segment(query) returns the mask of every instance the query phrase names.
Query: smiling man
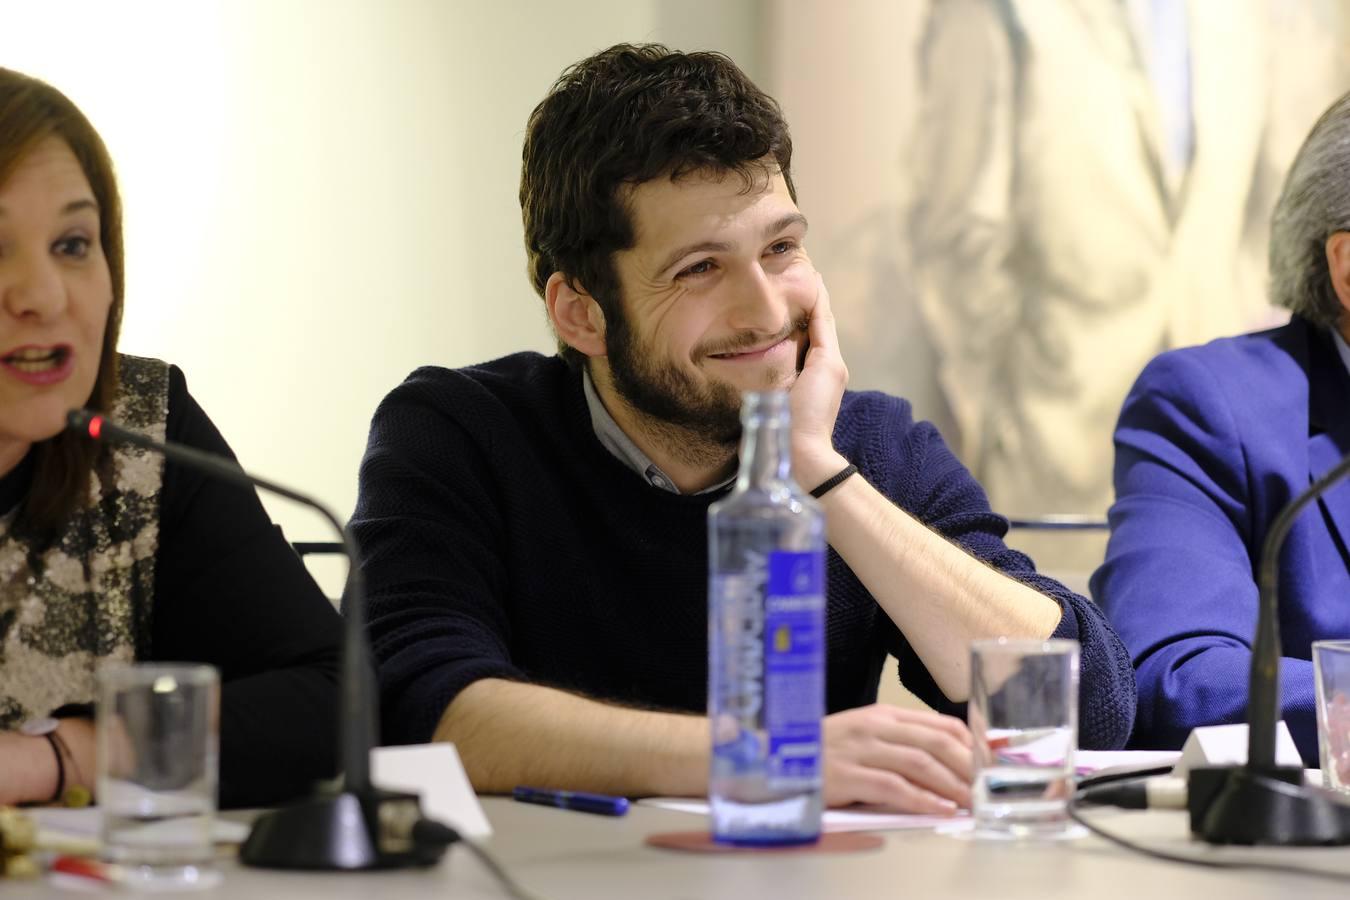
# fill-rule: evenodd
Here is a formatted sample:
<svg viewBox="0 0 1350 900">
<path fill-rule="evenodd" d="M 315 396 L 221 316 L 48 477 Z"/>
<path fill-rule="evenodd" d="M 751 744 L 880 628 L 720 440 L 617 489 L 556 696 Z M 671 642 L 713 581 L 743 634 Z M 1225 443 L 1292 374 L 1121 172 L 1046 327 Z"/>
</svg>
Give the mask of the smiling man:
<svg viewBox="0 0 1350 900">
<path fill-rule="evenodd" d="M 878 803 L 913 811 L 950 811 L 969 802 L 970 735 L 960 717 L 968 690 L 970 641 L 993 636 L 1077 638 L 1083 646 L 1080 738 L 1085 747 L 1120 747 L 1129 735 L 1136 696 L 1125 650 L 1092 604 L 1043 576 L 1001 540 L 1007 526 L 929 424 L 914 422 L 905 400 L 848 390 L 827 292 L 806 251 L 807 220 L 795 204 L 789 134 L 778 107 L 723 55 L 624 45 L 601 52 L 566 71 L 529 119 L 520 191 L 531 276 L 560 343 L 557 356 L 523 353 L 461 370 L 420 368 L 387 397 L 374 417 L 353 524 L 369 589 L 370 630 L 380 672 L 386 741 L 454 740 L 477 790 L 502 792 L 523 783 L 626 794 L 703 794 L 708 786 L 706 509 L 727 491 L 736 471 L 741 391 L 783 388 L 791 394 L 793 471 L 811 489 L 853 465 L 859 470 L 823 495 L 829 535 L 825 789 L 828 804 Z M 885 655 L 897 655 L 902 680 L 938 712 L 907 711 L 875 703 Z"/>
</svg>

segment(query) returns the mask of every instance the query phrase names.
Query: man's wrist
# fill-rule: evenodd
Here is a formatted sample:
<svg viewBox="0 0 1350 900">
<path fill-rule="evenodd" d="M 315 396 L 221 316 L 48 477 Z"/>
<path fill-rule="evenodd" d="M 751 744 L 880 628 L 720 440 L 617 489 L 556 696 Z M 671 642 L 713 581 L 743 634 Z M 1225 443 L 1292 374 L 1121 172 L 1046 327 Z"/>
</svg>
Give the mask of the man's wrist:
<svg viewBox="0 0 1350 900">
<path fill-rule="evenodd" d="M 708 717 L 677 713 L 653 713 L 658 716 L 669 717 L 660 732 L 665 732 L 661 747 L 655 749 L 650 758 L 657 763 L 651 771 L 652 783 L 658 795 L 671 796 L 697 796 L 708 792 L 712 733 Z"/>
<path fill-rule="evenodd" d="M 803 490 L 810 491 L 835 475 L 849 465 L 849 460 L 831 448 L 826 451 L 814 454 L 803 454 L 794 460 L 794 477 Z"/>
</svg>

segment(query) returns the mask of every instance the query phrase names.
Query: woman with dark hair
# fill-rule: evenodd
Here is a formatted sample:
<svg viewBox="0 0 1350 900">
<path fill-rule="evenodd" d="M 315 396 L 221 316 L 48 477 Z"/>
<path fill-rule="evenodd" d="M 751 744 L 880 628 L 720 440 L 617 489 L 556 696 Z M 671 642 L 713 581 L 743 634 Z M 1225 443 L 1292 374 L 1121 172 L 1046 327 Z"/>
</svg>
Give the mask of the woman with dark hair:
<svg viewBox="0 0 1350 900">
<path fill-rule="evenodd" d="M 0 67 L 0 803 L 59 802 L 71 788 L 93 788 L 94 745 L 91 713 L 97 665 L 108 661 L 163 660 L 209 662 L 222 672 L 220 800 L 224 806 L 265 804 L 296 795 L 335 770 L 340 619 L 268 517 L 256 495 L 188 471 L 138 449 L 102 447 L 63 430 L 67 411 L 88 406 L 137 431 L 230 456 L 229 447 L 188 392 L 182 371 L 163 362 L 116 353 L 124 297 L 121 207 L 109 154 L 89 122 L 64 95 L 43 82 Z"/>
</svg>

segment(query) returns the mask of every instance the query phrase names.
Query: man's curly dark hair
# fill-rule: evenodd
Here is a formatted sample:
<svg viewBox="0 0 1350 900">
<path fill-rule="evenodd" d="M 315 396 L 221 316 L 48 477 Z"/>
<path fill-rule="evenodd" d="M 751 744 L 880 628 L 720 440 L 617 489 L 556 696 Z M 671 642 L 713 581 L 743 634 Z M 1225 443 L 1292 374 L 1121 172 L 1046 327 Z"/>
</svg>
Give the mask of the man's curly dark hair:
<svg viewBox="0 0 1350 900">
<path fill-rule="evenodd" d="M 597 301 L 608 322 L 623 314 L 612 254 L 634 246 L 634 230 L 626 192 L 647 181 L 704 172 L 736 173 L 750 190 L 774 170 L 781 173 L 795 202 L 796 196 L 790 173 L 791 137 L 778 103 L 758 88 L 726 55 L 712 52 L 678 53 L 658 44 L 622 45 L 607 49 L 567 68 L 529 118 L 523 152 L 520 195 L 530 278 L 541 298 L 551 273 L 562 271 L 574 289 L 582 289 Z M 585 357 L 559 340 L 559 353 L 573 366 L 582 365 Z"/>
</svg>

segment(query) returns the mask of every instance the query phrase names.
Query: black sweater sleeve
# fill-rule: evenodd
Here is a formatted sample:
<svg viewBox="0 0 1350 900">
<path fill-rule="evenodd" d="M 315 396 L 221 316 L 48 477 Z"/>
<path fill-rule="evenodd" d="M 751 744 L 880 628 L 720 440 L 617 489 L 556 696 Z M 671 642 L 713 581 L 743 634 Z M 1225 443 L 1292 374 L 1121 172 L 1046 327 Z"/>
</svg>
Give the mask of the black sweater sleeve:
<svg viewBox="0 0 1350 900">
<path fill-rule="evenodd" d="M 381 686 L 382 738 L 388 744 L 418 743 L 430 740 L 443 713 L 460 690 L 480 678 L 525 678 L 510 658 L 511 634 L 506 599 L 508 583 L 502 502 L 491 494 L 492 470 L 475 441 L 447 410 L 471 405 L 473 390 L 468 381 L 454 382 L 461 392 L 452 395 L 443 376 L 421 369 L 385 398 L 376 411 L 361 468 L 358 504 L 350 526 L 358 541 L 368 597 L 367 621 Z M 474 409 L 485 435 L 502 427 L 491 419 L 491 403 Z M 514 510 L 517 516 L 540 515 L 537 510 Z"/>
<path fill-rule="evenodd" d="M 341 649 L 341 620 L 264 509 L 256 493 L 168 462 L 164 475 L 150 653 L 155 660 L 186 660 L 210 663 L 221 671 L 220 801 L 223 808 L 277 803 L 308 791 L 316 780 L 334 775 L 337 763 L 338 677 Z M 167 439 L 234 459 L 233 452 L 188 391 L 182 371 L 171 369 Z"/>
</svg>

